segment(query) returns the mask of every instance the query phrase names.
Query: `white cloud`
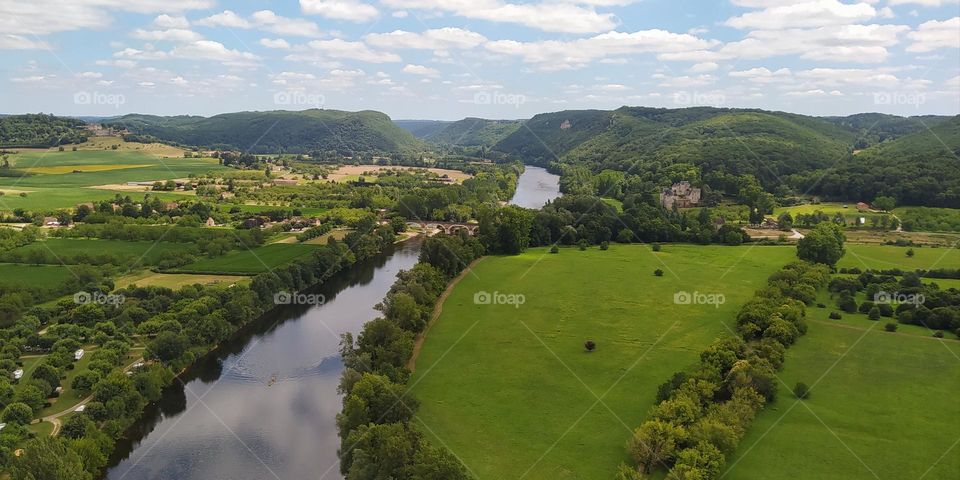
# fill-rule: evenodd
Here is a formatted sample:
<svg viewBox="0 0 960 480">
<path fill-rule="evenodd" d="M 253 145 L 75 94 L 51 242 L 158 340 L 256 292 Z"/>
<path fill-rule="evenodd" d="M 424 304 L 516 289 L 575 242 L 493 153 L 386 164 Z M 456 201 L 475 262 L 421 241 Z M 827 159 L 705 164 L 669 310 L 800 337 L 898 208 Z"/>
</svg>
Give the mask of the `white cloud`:
<svg viewBox="0 0 960 480">
<path fill-rule="evenodd" d="M 4 34 L 0 36 L 0 50 L 6 49 L 13 50 L 25 50 L 48 49 L 51 48 L 47 43 L 26 38 L 20 35 Z"/>
<path fill-rule="evenodd" d="M 890 5 L 904 5 L 913 4 L 928 7 L 936 7 L 955 4 L 960 4 L 960 0 L 888 0 Z"/>
<path fill-rule="evenodd" d="M 834 25 L 843 25 L 871 19 L 877 15 L 877 11 L 867 3 L 845 4 L 835 0 L 810 0 L 798 2 L 757 2 L 767 7 L 760 11 L 750 12 L 740 16 L 728 19 L 725 24 L 734 28 L 743 29 L 777 30 L 793 28 L 810 28 Z"/>
<path fill-rule="evenodd" d="M 195 22 L 195 24 L 205 26 L 222 26 L 230 28 L 249 29 L 253 28 L 278 34 L 308 37 L 320 37 L 322 33 L 316 23 L 307 20 L 280 16 L 269 10 L 261 10 L 253 13 L 248 20 L 230 10 L 224 10 L 223 12 L 215 14 Z"/>
<path fill-rule="evenodd" d="M 715 71 L 719 68 L 718 64 L 714 62 L 702 62 L 694 65 L 688 70 L 692 73 L 703 73 Z"/>
<path fill-rule="evenodd" d="M 773 71 L 763 67 L 746 70 L 729 72 L 729 76 L 735 78 L 741 78 L 751 82 L 764 84 L 788 81 L 792 80 L 792 72 L 787 68 L 783 68 Z"/>
<path fill-rule="evenodd" d="M 150 41 L 160 41 L 187 42 L 199 40 L 203 38 L 200 34 L 187 29 L 173 28 L 163 30 L 149 30 L 138 29 L 133 32 L 133 37 L 138 39 Z"/>
<path fill-rule="evenodd" d="M 337 20 L 346 20 L 356 22 L 365 22 L 370 21 L 378 17 L 379 13 L 374 6 L 354 0 L 300 0 L 301 11 L 306 14 L 313 14 Z"/>
<path fill-rule="evenodd" d="M 0 34 L 37 35 L 88 28 L 102 28 L 112 23 L 111 11 L 135 12 L 143 14 L 164 12 L 169 13 L 182 12 L 187 10 L 211 8 L 214 4 L 214 0 L 140 0 L 136 1 L 120 0 L 72 0 L 67 2 L 60 0 L 5 0 L 0 2 Z"/>
<path fill-rule="evenodd" d="M 439 76 L 439 71 L 435 69 L 421 65 L 408 64 L 403 67 L 402 71 L 406 73 L 425 76 L 434 77 Z"/>
<path fill-rule="evenodd" d="M 197 60 L 208 60 L 217 61 L 229 66 L 250 66 L 255 65 L 260 58 L 252 53 L 229 49 L 221 43 L 207 40 L 201 40 L 177 47 L 172 50 L 169 55 L 170 57 Z"/>
<path fill-rule="evenodd" d="M 488 41 L 483 35 L 467 30 L 451 27 L 432 29 L 420 33 L 416 33 L 399 30 L 387 33 L 378 33 L 370 34 L 364 37 L 365 42 L 378 48 L 391 49 L 424 49 L 429 50 L 468 49 L 476 47 Z"/>
<path fill-rule="evenodd" d="M 98 72 L 86 71 L 88 72 L 82 72 L 75 75 L 79 78 L 86 79 L 98 79 L 103 77 L 102 73 Z"/>
<path fill-rule="evenodd" d="M 907 51 L 912 52 L 922 53 L 944 48 L 960 48 L 960 17 L 955 17 L 948 20 L 940 21 L 935 20 L 926 22 L 920 25 L 917 30 L 909 33 L 908 38 L 914 42 L 906 48 Z"/>
<path fill-rule="evenodd" d="M 371 50 L 367 45 L 361 42 L 353 42 L 340 39 L 333 39 L 329 40 L 315 40 L 308 43 L 308 50 L 289 55 L 285 59 L 291 61 L 303 61 L 322 62 L 331 59 L 338 59 L 355 60 L 370 63 L 381 63 L 400 62 L 402 58 L 395 54 Z"/>
<path fill-rule="evenodd" d="M 615 15 L 608 13 L 597 13 L 592 6 L 582 6 L 571 3 L 561 3 L 553 2 L 514 4 L 496 0 L 381 0 L 384 5 L 397 9 L 419 9 L 433 11 L 449 12 L 463 17 L 501 23 L 512 23 L 551 32 L 576 33 L 594 33 L 613 29 L 618 23 Z M 582 1 L 577 3 L 587 4 L 592 2 Z"/>
<path fill-rule="evenodd" d="M 273 39 L 265 38 L 259 39 L 259 44 L 265 47 L 275 49 L 289 49 L 290 45 L 287 41 L 281 38 Z"/>
<path fill-rule="evenodd" d="M 165 14 L 161 14 L 154 19 L 154 25 L 159 28 L 164 29 L 169 29 L 176 28 L 185 29 L 189 27 L 190 23 L 184 16 L 172 16 Z"/>
</svg>

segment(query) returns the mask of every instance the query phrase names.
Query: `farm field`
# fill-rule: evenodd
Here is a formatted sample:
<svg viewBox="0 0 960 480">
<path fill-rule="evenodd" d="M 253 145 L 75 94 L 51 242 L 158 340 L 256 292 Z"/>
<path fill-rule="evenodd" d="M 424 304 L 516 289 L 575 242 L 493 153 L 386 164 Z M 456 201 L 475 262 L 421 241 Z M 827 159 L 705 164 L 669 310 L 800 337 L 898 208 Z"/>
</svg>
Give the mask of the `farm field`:
<svg viewBox="0 0 960 480">
<path fill-rule="evenodd" d="M 59 286 L 72 277 L 69 268 L 64 266 L 54 265 L 47 266 L 43 265 L 39 266 L 18 264 L 0 264 L 0 285 L 9 285 L 13 284 L 20 285 L 26 284 L 32 287 L 47 288 L 53 288 Z"/>
<path fill-rule="evenodd" d="M 299 257 L 310 254 L 316 247 L 303 244 L 274 243 L 248 250 L 242 250 L 232 251 L 222 256 L 202 259 L 171 272 L 172 273 L 208 273 L 233 274 L 257 274 L 287 263 Z"/>
<path fill-rule="evenodd" d="M 35 150 L 21 150 L 9 157 L 13 167 L 31 173 L 22 177 L 0 177 L 0 190 L 11 190 L 0 197 L 0 210 L 69 208 L 83 202 L 111 199 L 120 192 L 107 189 L 91 188 L 97 186 L 123 184 L 132 181 L 151 181 L 183 178 L 193 174 L 203 174 L 217 170 L 230 171 L 228 167 L 219 166 L 216 159 L 202 158 L 164 157 L 146 150 L 123 148 L 116 150 L 105 150 L 80 147 L 79 151 Z M 183 198 L 183 194 L 167 193 L 157 193 L 160 198 L 173 200 Z M 21 196 L 19 192 L 27 192 L 26 196 Z"/>
<path fill-rule="evenodd" d="M 612 245 L 609 251 L 564 249 L 554 256 L 541 247 L 514 257 L 488 257 L 462 279 L 444 303 L 442 314 L 428 333 L 409 385 L 421 405 L 417 423 L 429 438 L 448 447 L 480 478 L 573 479 L 611 478 L 619 463 L 626 460 L 625 442 L 653 404 L 657 387 L 674 373 L 695 363 L 702 348 L 729 331 L 740 305 L 764 285 L 768 276 L 795 258 L 795 248 L 668 245 L 659 254 L 644 246 Z M 675 305 L 674 295 L 680 292 L 723 293 L 726 302 L 720 305 Z M 474 304 L 475 293 L 524 294 L 526 303 L 519 306 Z M 597 351 L 587 354 L 583 345 L 587 339 L 597 342 Z M 666 271 L 662 278 L 652 274 L 658 268 Z"/>
<path fill-rule="evenodd" d="M 176 289 L 189 285 L 200 284 L 204 285 L 219 284 L 229 285 L 232 284 L 243 284 L 250 281 L 248 276 L 211 275 L 154 273 L 150 271 L 143 271 L 117 278 L 114 285 L 119 289 L 135 284 L 140 287 L 153 286 Z"/>
<path fill-rule="evenodd" d="M 170 253 L 181 251 L 186 247 L 182 244 L 167 242 L 111 240 L 107 239 L 79 239 L 50 238 L 11 250 L 11 253 L 23 255 L 29 258 L 30 252 L 37 251 L 44 253 L 51 253 L 57 256 L 46 260 L 58 264 L 62 262 L 68 263 L 79 256 L 96 257 L 100 255 L 109 255 L 117 257 L 123 257 L 127 260 L 125 264 L 130 267 L 155 264 Z"/>
</svg>

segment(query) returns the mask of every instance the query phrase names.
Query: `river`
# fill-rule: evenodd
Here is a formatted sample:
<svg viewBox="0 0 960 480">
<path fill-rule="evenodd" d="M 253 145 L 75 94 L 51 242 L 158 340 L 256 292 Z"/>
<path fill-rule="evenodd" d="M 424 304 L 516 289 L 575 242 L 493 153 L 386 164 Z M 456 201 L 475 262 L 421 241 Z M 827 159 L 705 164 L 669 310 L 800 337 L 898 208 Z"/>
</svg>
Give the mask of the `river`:
<svg viewBox="0 0 960 480">
<path fill-rule="evenodd" d="M 526 208 L 539 209 L 544 206 L 547 202 L 559 196 L 559 176 L 549 173 L 545 168 L 530 166 L 526 166 L 524 172 L 518 180 L 518 187 L 510 203 L 511 204 Z"/>
<path fill-rule="evenodd" d="M 379 314 L 373 307 L 382 300 L 400 270 L 411 268 L 417 261 L 422 240 L 417 237 L 387 250 L 375 259 L 357 264 L 313 291 L 325 295 L 325 303 L 317 306 L 289 306 L 276 309 L 243 330 L 219 349 L 189 369 L 178 382 L 167 388 L 158 404 L 148 406 L 143 417 L 118 444 L 105 478 L 109 480 L 180 480 L 341 479 L 337 454 L 339 440 L 334 421 L 342 405 L 337 389 L 343 366 L 339 354 L 339 335 L 345 332 L 356 332 Z M 536 209 L 559 194 L 558 178 L 537 167 L 527 167 L 511 204 Z"/>
</svg>

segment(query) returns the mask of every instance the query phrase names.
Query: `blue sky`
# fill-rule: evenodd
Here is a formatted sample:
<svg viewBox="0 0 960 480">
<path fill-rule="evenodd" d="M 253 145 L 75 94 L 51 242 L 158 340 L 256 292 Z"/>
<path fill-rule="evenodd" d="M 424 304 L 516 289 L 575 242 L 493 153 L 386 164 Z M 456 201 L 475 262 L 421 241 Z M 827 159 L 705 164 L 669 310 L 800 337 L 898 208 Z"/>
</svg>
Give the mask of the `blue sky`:
<svg viewBox="0 0 960 480">
<path fill-rule="evenodd" d="M 347 110 L 378 109 L 396 118 L 457 119 L 465 117 L 522 118 L 549 111 L 641 105 L 673 108 L 700 105 L 773 109 L 816 115 L 840 115 L 872 111 L 900 114 L 960 114 L 960 0 L 571 0 L 532 2 L 513 0 L 55 0 L 0 0 L 0 113 L 47 112 L 66 115 L 114 115 L 132 113 L 209 115 L 240 110 L 297 110 L 316 107 Z"/>
</svg>

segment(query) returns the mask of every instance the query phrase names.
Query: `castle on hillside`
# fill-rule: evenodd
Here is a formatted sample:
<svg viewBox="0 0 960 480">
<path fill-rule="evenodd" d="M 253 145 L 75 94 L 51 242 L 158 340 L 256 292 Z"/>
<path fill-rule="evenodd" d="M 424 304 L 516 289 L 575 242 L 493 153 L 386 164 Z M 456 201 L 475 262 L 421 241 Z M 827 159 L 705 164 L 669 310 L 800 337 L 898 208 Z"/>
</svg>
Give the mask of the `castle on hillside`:
<svg viewBox="0 0 960 480">
<path fill-rule="evenodd" d="M 674 184 L 670 187 L 664 188 L 660 195 L 660 202 L 663 207 L 669 210 L 675 206 L 678 208 L 688 208 L 695 207 L 699 204 L 701 195 L 701 189 L 692 187 L 688 181 L 684 181 Z"/>
</svg>

